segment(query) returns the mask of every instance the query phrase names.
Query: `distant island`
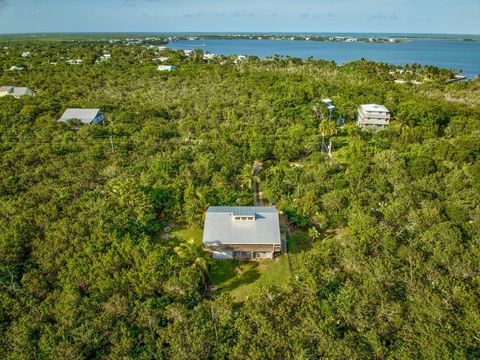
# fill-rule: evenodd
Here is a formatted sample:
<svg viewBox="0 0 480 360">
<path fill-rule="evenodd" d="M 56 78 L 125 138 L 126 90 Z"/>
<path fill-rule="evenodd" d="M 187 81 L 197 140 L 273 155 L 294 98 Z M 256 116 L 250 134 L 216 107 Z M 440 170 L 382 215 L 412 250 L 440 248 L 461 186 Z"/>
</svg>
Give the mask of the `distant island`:
<svg viewBox="0 0 480 360">
<path fill-rule="evenodd" d="M 91 33 L 30 33 L 8 34 L 0 34 L 0 39 L 7 40 L 28 40 L 32 39 L 39 40 L 57 41 L 72 40 L 97 40 L 102 41 L 111 39 L 122 40 L 133 38 L 144 40 L 147 38 L 150 40 L 156 40 L 169 42 L 179 40 L 239 39 L 264 40 L 319 41 L 344 42 L 398 43 L 407 43 L 413 40 L 441 40 L 472 41 L 476 42 L 480 41 L 480 36 L 471 35 L 421 34 L 377 34 L 373 33 L 368 35 L 382 35 L 380 36 L 366 36 L 362 33 L 315 34 L 303 33 L 218 33 L 211 32 L 199 33 L 150 32 L 148 33 L 139 32 L 127 33 L 118 32 L 106 33 L 99 33 L 93 32 Z"/>
<path fill-rule="evenodd" d="M 229 39 L 236 40 L 240 39 L 247 40 L 280 40 L 303 41 L 322 41 L 345 42 L 361 42 L 384 43 L 389 43 L 410 42 L 406 39 L 394 38 L 372 37 L 337 36 L 300 35 L 259 34 L 208 34 L 210 35 L 188 36 L 176 36 L 170 39 L 175 40 L 188 40 Z"/>
<path fill-rule="evenodd" d="M 480 37 L 467 37 L 457 36 L 453 37 L 418 34 L 391 36 L 383 36 L 379 37 L 371 36 L 356 36 L 355 34 L 343 35 L 294 34 L 256 33 L 250 34 L 209 34 L 173 36 L 172 39 L 181 40 L 186 40 L 233 39 L 268 40 L 314 41 L 348 42 L 392 43 L 409 43 L 412 39 L 421 40 L 445 40 L 468 41 L 480 41 Z"/>
</svg>

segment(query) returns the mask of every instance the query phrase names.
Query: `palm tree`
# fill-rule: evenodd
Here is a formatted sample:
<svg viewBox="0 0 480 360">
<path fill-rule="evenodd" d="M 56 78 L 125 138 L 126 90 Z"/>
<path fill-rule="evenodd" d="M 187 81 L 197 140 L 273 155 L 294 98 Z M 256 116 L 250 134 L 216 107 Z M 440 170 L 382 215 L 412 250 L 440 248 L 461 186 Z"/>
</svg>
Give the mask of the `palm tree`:
<svg viewBox="0 0 480 360">
<path fill-rule="evenodd" d="M 191 268 L 192 267 L 200 273 L 202 281 L 202 285 L 204 288 L 204 296 L 206 291 L 208 283 L 209 273 L 209 266 L 210 262 L 208 258 L 206 257 L 202 247 L 195 244 L 195 240 L 192 238 L 186 242 L 182 243 L 178 246 L 174 248 L 175 253 L 181 258 L 190 263 Z"/>
<path fill-rule="evenodd" d="M 337 128 L 335 122 L 332 120 L 324 120 L 320 123 L 319 127 L 320 133 L 323 136 L 328 137 L 337 133 Z"/>
<path fill-rule="evenodd" d="M 253 186 L 253 169 L 251 165 L 247 164 L 246 163 L 242 169 L 240 176 L 239 174 L 238 176 L 238 180 L 242 189 L 250 190 Z"/>
</svg>

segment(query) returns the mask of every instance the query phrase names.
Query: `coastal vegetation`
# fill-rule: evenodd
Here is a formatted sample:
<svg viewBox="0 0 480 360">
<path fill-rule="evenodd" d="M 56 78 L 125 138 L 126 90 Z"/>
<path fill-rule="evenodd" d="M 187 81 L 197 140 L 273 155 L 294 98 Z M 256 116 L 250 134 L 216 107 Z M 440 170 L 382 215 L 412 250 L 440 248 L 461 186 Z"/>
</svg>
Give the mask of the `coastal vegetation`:
<svg viewBox="0 0 480 360">
<path fill-rule="evenodd" d="M 38 41 L 30 40 L 0 41 L 0 85 L 27 86 L 35 91 L 34 97 L 0 97 L 0 335 L 0 358 L 11 359 L 180 359 L 445 358 L 474 359 L 480 357 L 480 79 L 447 85 L 452 71 L 414 65 L 402 67 L 360 60 L 340 66 L 330 61 L 275 57 L 270 59 L 226 57 L 205 60 L 201 50 L 186 56 L 183 52 L 100 40 Z M 267 201 L 285 213 L 291 259 L 283 255 L 270 263 L 211 262 L 199 245 L 204 213 L 209 205 L 252 205 L 252 163 L 262 160 L 263 168 L 256 179 Z M 358 104 L 382 103 L 394 114 L 390 128 L 376 132 L 361 131 L 354 122 Z M 57 122 L 67 107 L 102 108 L 106 124 L 93 126 Z M 158 72 L 158 56 L 168 57 L 164 64 L 177 66 L 174 72 Z M 331 98 L 337 108 L 330 118 L 320 100 Z M 332 159 L 321 151 L 322 137 L 333 145 Z M 400 76 L 423 83 L 394 84 Z M 95 62 L 104 53 L 112 54 L 110 60 Z M 79 65 L 66 63 L 68 59 L 82 59 Z M 340 117 L 345 119 L 345 126 L 335 124 Z M 25 70 L 8 71 L 15 64 Z"/>
</svg>

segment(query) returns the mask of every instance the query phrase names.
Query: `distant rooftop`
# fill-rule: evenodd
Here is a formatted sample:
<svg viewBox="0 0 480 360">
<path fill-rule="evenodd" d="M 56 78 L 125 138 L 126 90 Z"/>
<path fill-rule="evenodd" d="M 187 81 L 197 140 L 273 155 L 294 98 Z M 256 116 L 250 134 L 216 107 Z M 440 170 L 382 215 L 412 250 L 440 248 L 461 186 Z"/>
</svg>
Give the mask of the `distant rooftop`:
<svg viewBox="0 0 480 360">
<path fill-rule="evenodd" d="M 364 105 L 360 105 L 361 109 L 365 112 L 389 112 L 389 111 L 384 105 L 372 104 L 362 104 Z"/>
<path fill-rule="evenodd" d="M 100 109 L 89 109 L 71 108 L 67 108 L 61 118 L 58 120 L 61 122 L 66 122 L 69 120 L 77 119 L 81 121 L 82 123 L 86 124 L 90 124 L 96 119 L 100 112 Z"/>
<path fill-rule="evenodd" d="M 26 87 L 21 87 L 5 86 L 1 86 L 0 89 L 0 93 L 3 93 L 3 95 L 10 95 L 16 98 L 23 96 L 29 95 L 33 95 L 34 94 L 32 90 Z"/>
<path fill-rule="evenodd" d="M 11 93 L 13 91 L 13 87 L 11 86 L 0 86 L 0 92 L 4 92 Z"/>
</svg>

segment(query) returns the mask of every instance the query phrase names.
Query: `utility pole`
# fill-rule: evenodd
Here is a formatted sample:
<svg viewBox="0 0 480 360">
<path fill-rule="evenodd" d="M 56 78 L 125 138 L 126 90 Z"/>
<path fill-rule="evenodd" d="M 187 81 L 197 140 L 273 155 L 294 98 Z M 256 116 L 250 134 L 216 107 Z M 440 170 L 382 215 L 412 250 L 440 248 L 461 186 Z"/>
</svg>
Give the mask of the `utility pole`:
<svg viewBox="0 0 480 360">
<path fill-rule="evenodd" d="M 114 136 L 110 135 L 110 143 L 112 151 L 112 153 L 116 153 L 115 152 L 113 141 L 113 137 Z"/>
</svg>

